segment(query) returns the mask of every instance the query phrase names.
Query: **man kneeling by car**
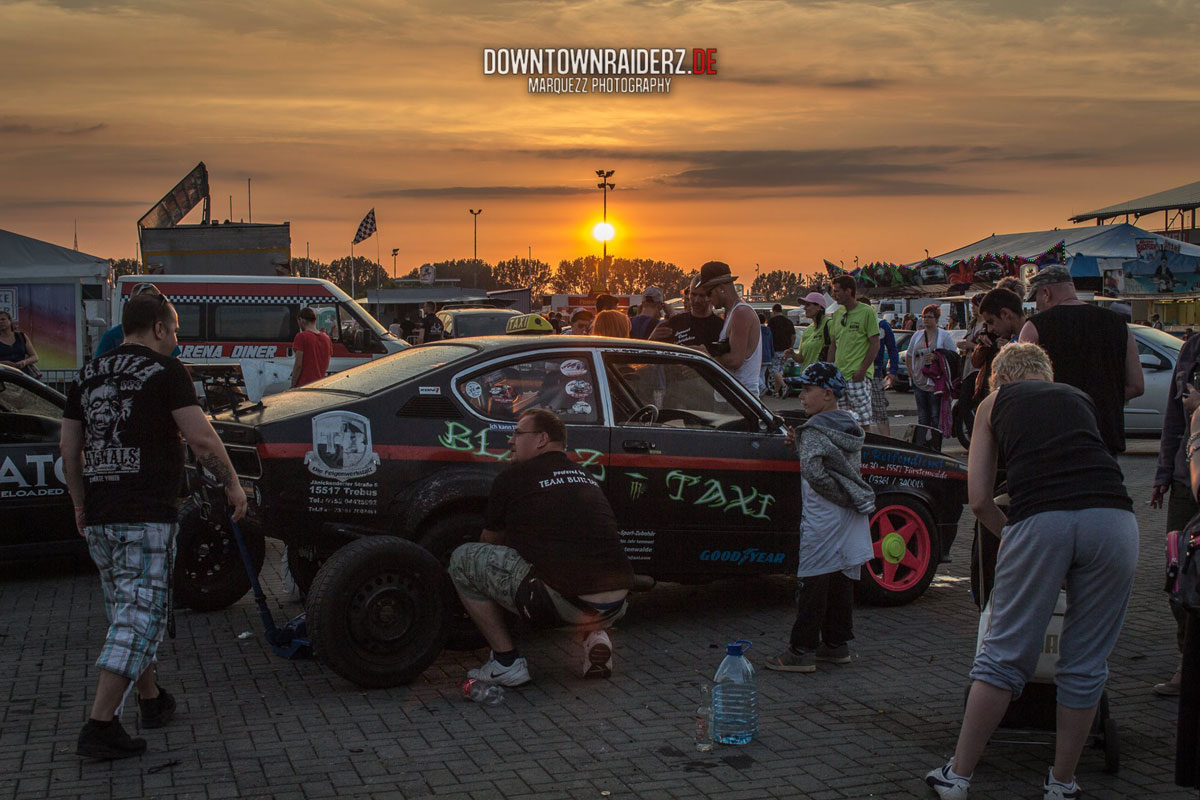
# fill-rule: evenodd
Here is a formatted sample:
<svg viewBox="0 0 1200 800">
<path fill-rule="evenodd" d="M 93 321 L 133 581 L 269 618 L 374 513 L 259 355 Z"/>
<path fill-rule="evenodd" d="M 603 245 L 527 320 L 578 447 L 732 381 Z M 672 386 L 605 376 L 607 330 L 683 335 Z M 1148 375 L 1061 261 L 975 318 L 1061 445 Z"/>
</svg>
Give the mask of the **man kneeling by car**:
<svg viewBox="0 0 1200 800">
<path fill-rule="evenodd" d="M 461 545 L 452 554 L 448 572 L 467 611 L 492 648 L 490 660 L 467 676 L 507 686 L 517 686 L 530 681 L 528 664 L 516 648 L 503 618 L 504 608 L 518 614 L 533 627 L 555 627 L 573 629 L 583 641 L 583 678 L 608 678 L 612 669 L 612 645 L 606 630 L 625 614 L 627 594 L 633 583 L 633 573 L 618 536 L 614 513 L 602 490 L 589 473 L 572 462 L 565 452 L 566 428 L 554 412 L 538 408 L 523 412 L 509 440 L 514 462 L 497 477 L 491 490 L 481 542 Z"/>
</svg>

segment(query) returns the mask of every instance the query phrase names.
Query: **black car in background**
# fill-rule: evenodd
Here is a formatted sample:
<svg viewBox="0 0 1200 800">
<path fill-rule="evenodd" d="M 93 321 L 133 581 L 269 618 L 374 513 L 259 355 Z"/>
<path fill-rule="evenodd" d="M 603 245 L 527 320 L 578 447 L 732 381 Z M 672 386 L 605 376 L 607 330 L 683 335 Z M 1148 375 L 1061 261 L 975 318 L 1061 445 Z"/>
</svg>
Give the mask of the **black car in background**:
<svg viewBox="0 0 1200 800">
<path fill-rule="evenodd" d="M 271 536 L 287 543 L 291 571 L 308 592 L 308 624 L 318 654 L 340 674 L 364 686 L 386 686 L 411 680 L 433 661 L 446 638 L 475 646 L 474 629 L 463 629 L 442 567 L 457 544 L 478 539 L 491 482 L 510 458 L 507 439 L 523 409 L 534 407 L 554 409 L 568 426 L 568 454 L 597 478 L 614 508 L 623 543 L 636 572 L 653 580 L 692 582 L 769 573 L 795 573 L 800 519 L 799 463 L 786 441 L 786 424 L 705 355 L 672 345 L 595 337 L 513 335 L 452 340 L 415 347 L 214 419 L 252 502 L 243 529 L 254 539 Z M 870 433 L 864 446 L 862 471 L 878 495 L 871 522 L 876 558 L 864 568 L 861 598 L 879 604 L 909 603 L 924 591 L 955 537 L 966 494 L 965 464 L 936 452 Z M 208 493 L 217 520 L 221 493 Z M 564 508 L 560 522 L 570 526 L 572 510 Z"/>
</svg>

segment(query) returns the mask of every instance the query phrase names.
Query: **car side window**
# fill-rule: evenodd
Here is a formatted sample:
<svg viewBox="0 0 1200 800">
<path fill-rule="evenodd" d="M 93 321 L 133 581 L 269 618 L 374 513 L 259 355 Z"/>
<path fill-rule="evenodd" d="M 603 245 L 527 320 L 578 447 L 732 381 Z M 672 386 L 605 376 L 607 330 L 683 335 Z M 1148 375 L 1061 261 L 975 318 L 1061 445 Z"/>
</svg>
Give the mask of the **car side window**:
<svg viewBox="0 0 1200 800">
<path fill-rule="evenodd" d="M 554 411 L 566 424 L 600 424 L 600 410 L 596 392 L 596 383 L 591 357 L 585 354 L 542 355 L 513 361 L 468 375 L 459 381 L 456 388 L 463 400 L 481 416 L 503 422 L 515 422 L 526 409 L 542 407 Z"/>
<path fill-rule="evenodd" d="M 737 399 L 736 395 L 715 370 L 704 369 L 699 363 L 640 357 L 621 354 L 605 354 L 605 364 L 613 404 L 614 420 L 619 425 L 652 425 L 693 429 L 745 430 L 757 431 L 759 419 L 756 414 Z"/>
<path fill-rule="evenodd" d="M 63 411 L 48 399 L 14 382 L 0 379 L 0 444 L 58 442 Z"/>
<path fill-rule="evenodd" d="M 295 318 L 299 308 L 295 305 L 283 304 L 262 305 L 256 304 L 230 304 L 215 306 L 213 338 L 219 341 L 291 341 L 299 330 Z"/>
</svg>

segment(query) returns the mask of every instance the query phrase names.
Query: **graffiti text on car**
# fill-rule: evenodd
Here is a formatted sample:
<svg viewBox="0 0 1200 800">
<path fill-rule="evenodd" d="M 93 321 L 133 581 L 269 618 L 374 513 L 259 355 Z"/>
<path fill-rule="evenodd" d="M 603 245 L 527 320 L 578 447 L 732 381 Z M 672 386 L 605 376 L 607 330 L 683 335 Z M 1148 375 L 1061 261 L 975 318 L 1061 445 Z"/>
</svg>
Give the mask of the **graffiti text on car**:
<svg viewBox="0 0 1200 800">
<path fill-rule="evenodd" d="M 752 518 L 769 520 L 768 507 L 774 500 L 773 495 L 759 493 L 756 488 L 750 487 L 748 492 L 736 484 L 725 484 L 715 479 L 704 480 L 702 476 L 688 474 L 679 470 L 672 470 L 665 478 L 670 500 L 683 501 L 685 491 L 697 487 L 689 495 L 700 495 L 691 501 L 695 505 L 721 509 L 727 512 L 736 508 L 744 515 Z"/>
<path fill-rule="evenodd" d="M 441 446 L 460 452 L 469 452 L 475 455 L 502 461 L 511 460 L 512 454 L 506 444 L 502 449 L 489 446 L 491 434 L 499 433 L 506 441 L 509 434 L 508 430 L 484 429 L 474 431 L 462 423 L 447 421 L 444 433 L 438 436 L 438 442 Z M 589 470 L 597 482 L 605 479 L 606 469 L 603 464 L 598 463 L 603 455 L 602 451 L 585 448 L 576 448 L 571 451 L 582 468 Z"/>
</svg>

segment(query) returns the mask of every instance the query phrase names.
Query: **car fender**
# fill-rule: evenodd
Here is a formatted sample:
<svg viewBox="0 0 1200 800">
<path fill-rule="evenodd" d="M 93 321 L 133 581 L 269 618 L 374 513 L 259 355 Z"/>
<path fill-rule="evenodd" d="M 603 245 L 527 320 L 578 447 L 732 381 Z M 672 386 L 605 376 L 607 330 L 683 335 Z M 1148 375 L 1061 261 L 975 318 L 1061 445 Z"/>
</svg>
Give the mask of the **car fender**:
<svg viewBox="0 0 1200 800">
<path fill-rule="evenodd" d="M 391 507 L 394 529 L 408 538 L 415 538 L 425 523 L 447 508 L 464 509 L 473 505 L 484 505 L 487 500 L 497 473 L 495 468 L 482 465 L 465 464 L 450 466 L 439 470 L 405 488 L 393 501 Z"/>
</svg>

